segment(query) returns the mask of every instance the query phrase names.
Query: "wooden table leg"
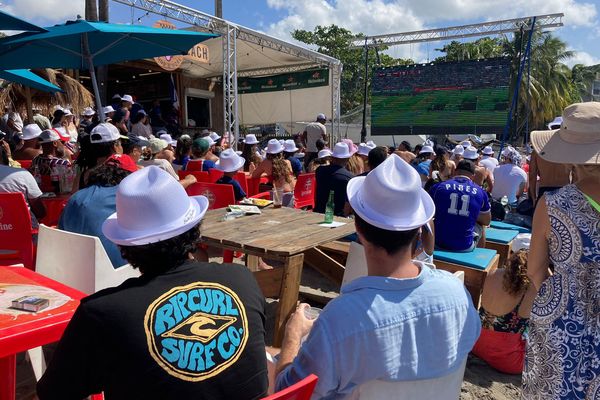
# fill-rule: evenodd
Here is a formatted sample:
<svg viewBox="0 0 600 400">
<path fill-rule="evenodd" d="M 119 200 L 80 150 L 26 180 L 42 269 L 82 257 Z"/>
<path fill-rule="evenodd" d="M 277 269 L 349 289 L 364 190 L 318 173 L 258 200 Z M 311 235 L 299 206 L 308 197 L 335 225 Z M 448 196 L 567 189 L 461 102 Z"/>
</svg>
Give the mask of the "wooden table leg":
<svg viewBox="0 0 600 400">
<path fill-rule="evenodd" d="M 274 336 L 273 347 L 280 347 L 283 339 L 286 321 L 289 316 L 295 309 L 298 298 L 300 281 L 302 272 L 304 257 L 302 253 L 290 257 L 285 260 L 284 271 L 279 298 L 279 302 L 278 309 L 275 321 Z"/>
<path fill-rule="evenodd" d="M 16 356 L 15 354 L 0 358 L 0 400 L 15 400 L 16 382 Z"/>
</svg>

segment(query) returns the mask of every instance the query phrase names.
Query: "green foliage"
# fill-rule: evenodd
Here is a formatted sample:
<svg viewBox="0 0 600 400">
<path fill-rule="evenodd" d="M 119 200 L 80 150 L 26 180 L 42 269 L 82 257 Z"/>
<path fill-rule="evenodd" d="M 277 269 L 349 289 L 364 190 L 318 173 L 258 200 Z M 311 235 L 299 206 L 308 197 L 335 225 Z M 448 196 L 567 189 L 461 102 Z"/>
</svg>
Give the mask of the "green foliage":
<svg viewBox="0 0 600 400">
<path fill-rule="evenodd" d="M 350 42 L 363 34 L 355 34 L 348 30 L 332 24 L 328 26 L 316 26 L 313 31 L 299 30 L 292 31 L 292 35 L 295 39 L 312 46 L 316 46 L 316 50 L 322 53 L 338 59 L 343 63 L 343 70 L 341 82 L 341 110 L 342 114 L 361 105 L 363 101 L 364 91 L 364 49 L 350 49 Z M 368 76 L 370 80 L 373 67 L 380 66 L 406 65 L 415 63 L 408 59 L 397 59 L 382 53 L 387 48 L 383 47 L 379 49 L 379 64 L 375 51 L 371 49 L 368 58 L 369 69 Z"/>
</svg>

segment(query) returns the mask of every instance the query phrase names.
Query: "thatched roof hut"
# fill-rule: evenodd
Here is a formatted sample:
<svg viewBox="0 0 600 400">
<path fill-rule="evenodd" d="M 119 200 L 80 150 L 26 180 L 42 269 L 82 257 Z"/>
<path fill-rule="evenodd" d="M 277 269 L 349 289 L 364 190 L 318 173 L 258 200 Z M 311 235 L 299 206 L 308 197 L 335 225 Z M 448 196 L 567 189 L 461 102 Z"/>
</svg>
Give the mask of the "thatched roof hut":
<svg viewBox="0 0 600 400">
<path fill-rule="evenodd" d="M 64 73 L 53 69 L 37 69 L 32 71 L 60 88 L 64 91 L 52 94 L 40 91 L 34 89 L 30 89 L 32 106 L 40 109 L 42 114 L 47 115 L 51 115 L 57 105 L 64 107 L 68 106 L 73 109 L 74 115 L 79 115 L 85 107 L 94 106 L 94 97 L 80 82 Z M 19 84 L 5 81 L 0 87 L 0 110 L 7 105 L 20 112 L 23 117 L 27 115 L 27 88 Z"/>
</svg>

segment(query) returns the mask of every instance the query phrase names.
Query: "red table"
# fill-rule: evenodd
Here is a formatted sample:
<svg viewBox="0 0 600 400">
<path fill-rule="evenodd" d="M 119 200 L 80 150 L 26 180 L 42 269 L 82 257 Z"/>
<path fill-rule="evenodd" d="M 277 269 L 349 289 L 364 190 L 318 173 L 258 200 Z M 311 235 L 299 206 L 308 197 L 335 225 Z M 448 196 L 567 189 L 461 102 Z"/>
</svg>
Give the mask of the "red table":
<svg viewBox="0 0 600 400">
<path fill-rule="evenodd" d="M 37 313 L 29 313 L 16 316 L 0 312 L 0 400 L 15 400 L 16 379 L 15 372 L 16 354 L 32 348 L 51 343 L 59 340 L 79 303 L 80 299 L 86 296 L 85 294 L 34 272 L 25 268 L 0 266 L 0 290 L 7 291 L 18 285 L 33 285 L 51 289 L 71 298 L 66 303 L 56 308 L 47 311 L 43 310 Z"/>
<path fill-rule="evenodd" d="M 61 214 L 66 205 L 66 204 L 70 197 L 70 193 L 66 195 L 58 195 L 55 197 L 46 197 L 42 199 L 42 202 L 46 208 L 46 215 L 40 222 L 48 226 L 57 226 Z"/>
</svg>

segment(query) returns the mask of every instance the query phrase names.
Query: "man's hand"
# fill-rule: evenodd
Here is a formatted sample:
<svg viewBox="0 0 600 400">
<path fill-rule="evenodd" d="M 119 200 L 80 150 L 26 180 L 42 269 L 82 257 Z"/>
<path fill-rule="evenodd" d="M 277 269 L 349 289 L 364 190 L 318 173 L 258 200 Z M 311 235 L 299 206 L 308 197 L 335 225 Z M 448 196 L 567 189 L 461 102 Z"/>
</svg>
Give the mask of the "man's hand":
<svg viewBox="0 0 600 400">
<path fill-rule="evenodd" d="M 313 325 L 314 321 L 307 318 L 304 313 L 304 309 L 310 308 L 310 305 L 305 303 L 300 303 L 297 308 L 295 312 L 291 314 L 286 325 L 286 329 L 285 336 L 295 339 L 299 341 L 309 333 Z"/>
<path fill-rule="evenodd" d="M 250 162 L 248 170 L 249 173 L 252 174 L 256 168 L 256 166 L 254 162 Z"/>
<path fill-rule="evenodd" d="M 191 175 L 188 175 L 183 179 L 179 181 L 181 185 L 185 188 L 186 188 L 193 184 L 197 182 L 197 180 L 195 176 L 190 174 Z"/>
</svg>

